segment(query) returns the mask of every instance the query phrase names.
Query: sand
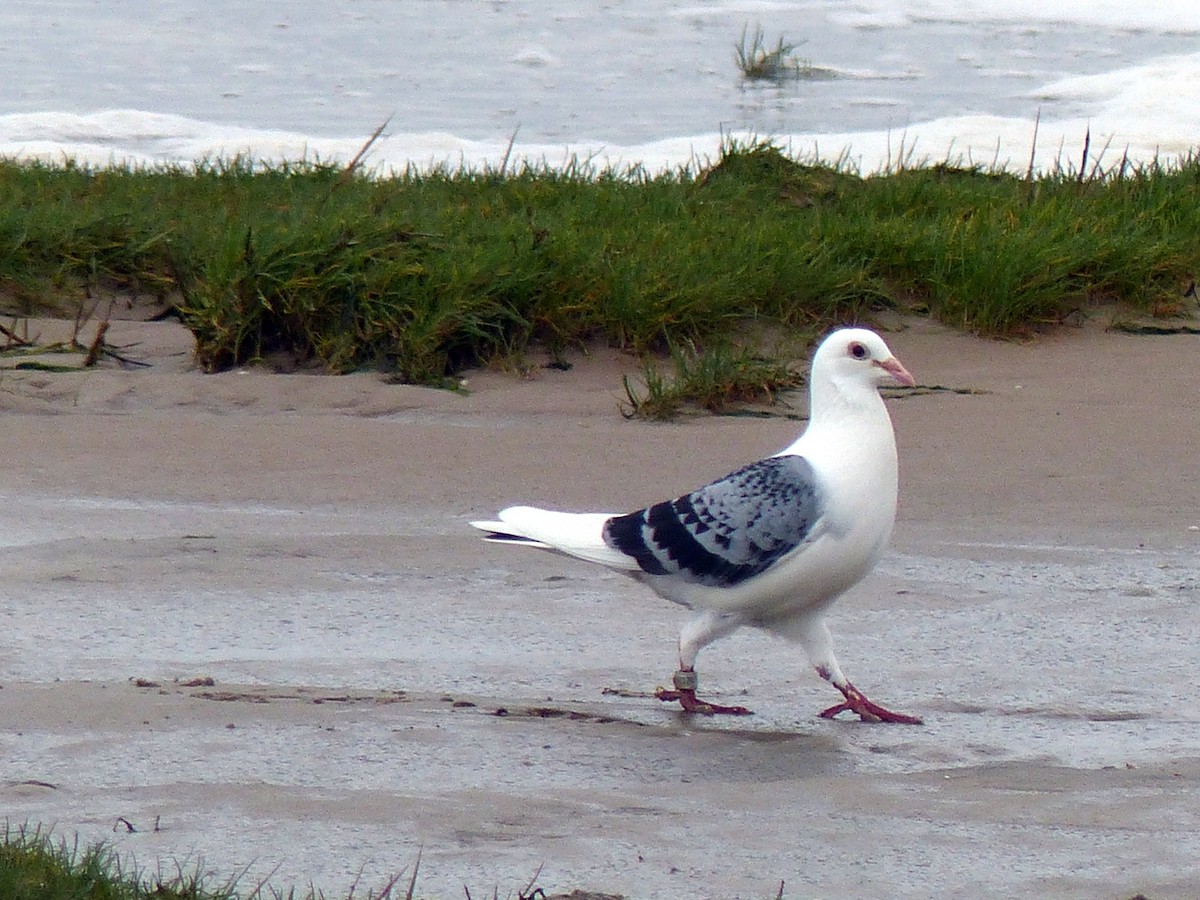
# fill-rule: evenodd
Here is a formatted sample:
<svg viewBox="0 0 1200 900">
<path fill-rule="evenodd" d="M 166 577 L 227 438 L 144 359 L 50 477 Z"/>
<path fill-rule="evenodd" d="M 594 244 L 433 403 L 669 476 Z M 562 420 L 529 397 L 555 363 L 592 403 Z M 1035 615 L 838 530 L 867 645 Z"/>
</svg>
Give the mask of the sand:
<svg viewBox="0 0 1200 900">
<path fill-rule="evenodd" d="M 586 889 L 642 898 L 744 898 L 787 897 L 1192 897 L 1200 893 L 1200 705 L 1195 692 L 1200 656 L 1200 482 L 1196 475 L 1200 337 L 1115 334 L 1094 323 L 1021 342 L 989 342 L 916 321 L 886 338 L 921 384 L 949 388 L 889 399 L 902 457 L 901 508 L 892 548 L 874 574 L 836 605 L 831 620 L 843 669 L 876 701 L 926 718 L 921 728 L 816 719 L 837 695 L 811 672 L 797 647 L 748 631 L 713 646 L 699 660 L 705 690 L 755 709 L 750 719 L 689 718 L 649 696 L 671 673 L 682 612 L 621 577 L 579 562 L 480 543 L 466 523 L 514 501 L 619 512 L 687 489 L 789 443 L 802 424 L 785 416 L 697 418 L 661 426 L 622 418 L 619 376 L 638 364 L 615 352 L 576 358 L 572 371 L 469 372 L 466 394 L 385 384 L 381 377 L 194 371 L 188 334 L 172 322 L 116 321 L 109 339 L 150 367 L 63 373 L 0 370 L 0 573 L 4 597 L 0 655 L 0 806 L 10 825 L 42 823 L 68 839 L 106 840 L 149 871 L 183 868 L 342 893 L 357 879 L 363 892 L 420 861 L 419 896 L 514 896 L 534 878 L 549 893 Z M 49 340 L 62 325 L 34 323 Z"/>
</svg>

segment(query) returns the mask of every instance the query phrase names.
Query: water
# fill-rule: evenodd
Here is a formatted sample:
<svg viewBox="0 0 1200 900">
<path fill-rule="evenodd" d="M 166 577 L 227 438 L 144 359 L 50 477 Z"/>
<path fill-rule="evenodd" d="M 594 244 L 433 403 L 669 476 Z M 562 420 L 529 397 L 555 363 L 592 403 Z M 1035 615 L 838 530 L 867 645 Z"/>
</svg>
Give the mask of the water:
<svg viewBox="0 0 1200 900">
<path fill-rule="evenodd" d="M 498 162 L 515 136 L 517 153 L 558 163 L 572 153 L 657 167 L 680 165 L 716 150 L 722 132 L 769 136 L 832 156 L 849 146 L 853 160 L 871 169 L 915 144 L 918 158 L 961 154 L 977 161 L 1026 165 L 1035 117 L 1040 114 L 1043 162 L 1082 142 L 1085 130 L 1138 158 L 1185 152 L 1200 132 L 1200 88 L 1193 79 L 1200 1 L 1131 10 L 1111 3 L 1006 4 L 1003 13 L 969 0 L 937 3 L 823 2 L 491 2 L 480 0 L 299 0 L 282 7 L 222 0 L 200 7 L 178 0 L 107 3 L 60 0 L 31 8 L 10 4 L 0 10 L 0 153 L 53 159 L 179 161 L 244 152 L 263 158 L 349 158 L 380 122 L 390 122 L 371 160 L 384 167 L 435 161 Z M 796 45 L 795 56 L 832 76 L 777 85 L 745 83 L 732 61 L 744 27 L 762 26 L 768 45 L 783 37 Z"/>
<path fill-rule="evenodd" d="M 892 549 L 864 588 L 840 603 L 832 616 L 841 662 L 877 700 L 927 717 L 920 729 L 822 721 L 814 713 L 836 697 L 791 646 L 753 631 L 740 633 L 705 650 L 701 676 L 717 699 L 752 704 L 757 715 L 740 720 L 681 716 L 644 693 L 669 675 L 678 610 L 621 576 L 579 562 L 480 549 L 464 524 L 442 517 L 439 532 L 361 507 L 148 501 L 100 497 L 81 487 L 82 499 L 10 489 L 0 510 L 2 533 L 25 532 L 1 553 L 8 602 L 0 648 L 0 802 L 9 821 L 50 823 L 67 839 L 103 840 L 150 871 L 212 866 L 218 881 L 245 869 L 244 884 L 313 885 L 338 897 L 355 881 L 374 889 L 419 857 L 422 896 L 513 894 L 541 866 L 547 888 L 584 886 L 646 898 L 773 896 L 784 879 L 790 896 L 1001 897 L 1191 896 L 1200 844 L 1194 679 L 1200 573 L 1192 550 L 958 541 L 955 526 L 925 523 L 937 550 Z M 216 678 L 213 687 L 181 686 L 199 674 Z"/>
</svg>

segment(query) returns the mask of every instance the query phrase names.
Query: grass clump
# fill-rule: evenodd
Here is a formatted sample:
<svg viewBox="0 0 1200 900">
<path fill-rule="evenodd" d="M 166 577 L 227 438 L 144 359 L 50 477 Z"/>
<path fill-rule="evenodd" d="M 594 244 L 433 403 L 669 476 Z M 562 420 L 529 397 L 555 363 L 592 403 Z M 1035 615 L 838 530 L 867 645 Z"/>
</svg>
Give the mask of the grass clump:
<svg viewBox="0 0 1200 900">
<path fill-rule="evenodd" d="M 52 839 L 49 834 L 39 829 L 14 828 L 9 826 L 0 845 L 0 896 L 8 900 L 165 900 L 241 900 L 231 885 L 206 887 L 202 876 L 181 873 L 165 878 L 148 878 L 140 874 L 123 871 L 119 857 L 109 846 L 99 844 L 85 849 Z"/>
<path fill-rule="evenodd" d="M 153 875 L 124 869 L 117 851 L 100 842 L 85 849 L 54 838 L 40 827 L 6 825 L 0 844 L 0 897 L 4 900 L 328 900 L 325 894 L 312 887 L 305 891 L 278 888 L 265 881 L 241 889 L 237 876 L 220 883 L 202 873 L 198 865 L 193 873 L 184 872 L 180 866 L 174 875 Z M 344 900 L 410 900 L 427 895 L 419 893 L 416 882 L 421 859 L 419 852 L 408 877 L 398 874 L 378 888 L 359 893 L 357 881 L 348 888 Z M 550 894 L 536 885 L 541 873 L 540 865 L 525 887 L 516 891 L 516 900 L 566 900 L 592 898 L 596 900 L 622 900 L 621 895 L 581 891 Z M 500 897 L 498 887 L 485 896 Z M 471 891 L 464 885 L 463 894 L 470 899 Z"/>
<path fill-rule="evenodd" d="M 117 852 L 107 844 L 99 843 L 85 848 L 52 838 L 49 832 L 37 827 L 7 825 L 0 846 L 0 896 L 6 900 L 325 900 L 325 896 L 313 888 L 300 894 L 294 889 L 285 890 L 262 883 L 243 889 L 238 886 L 239 878 L 217 881 L 201 872 L 199 866 L 191 873 L 180 868 L 171 875 L 154 875 L 125 869 Z M 361 896 L 365 900 L 414 900 L 416 867 L 412 877 L 401 885 L 399 875 L 377 891 L 372 890 Z M 352 887 L 346 900 L 358 896 Z"/>
<path fill-rule="evenodd" d="M 735 63 L 745 79 L 753 80 L 779 81 L 792 76 L 799 68 L 799 61 L 794 58 L 795 45 L 785 42 L 782 35 L 774 47 L 767 47 L 763 30 L 758 26 L 751 35 L 747 26 L 743 28 L 741 39 L 735 49 Z"/>
<path fill-rule="evenodd" d="M 740 39 L 734 50 L 734 61 L 743 78 L 749 81 L 763 81 L 777 83 L 793 80 L 830 80 L 836 75 L 831 70 L 811 65 L 811 61 L 798 59 L 794 54 L 797 45 L 788 42 L 781 36 L 773 47 L 767 44 L 762 26 L 756 26 L 753 32 L 746 26 L 742 31 Z"/>
<path fill-rule="evenodd" d="M 597 341 L 641 354 L 736 344 L 748 321 L 770 325 L 797 339 L 889 307 L 925 313 L 955 326 L 984 334 L 1017 334 L 1101 302 L 1152 313 L 1180 309 L 1182 291 L 1200 266 L 1200 157 L 1166 164 L 1059 170 L 1037 178 L 948 164 L 915 167 L 905 158 L 887 171 L 863 175 L 843 161 L 799 160 L 769 141 L 726 142 L 714 165 L 664 173 L 510 165 L 501 171 L 415 170 L 370 178 L 359 169 L 308 162 L 263 166 L 240 159 L 152 169 L 93 169 L 0 161 L 0 302 L 15 315 L 55 305 L 72 311 L 86 297 L 114 289 L 166 298 L 195 336 L 197 361 L 213 372 L 281 354 L 337 373 L 370 366 L 412 383 L 441 384 L 467 367 L 518 357 L 535 344 L 556 354 Z"/>
<path fill-rule="evenodd" d="M 696 408 L 712 413 L 725 413 L 733 407 L 748 404 L 774 404 L 781 393 L 799 388 L 804 384 L 804 376 L 781 361 L 764 357 L 752 350 L 723 345 L 702 353 L 690 345 L 685 348 L 672 348 L 670 356 L 674 373 L 669 379 L 651 362 L 646 364 L 643 371 L 644 390 L 637 389 L 626 375 L 623 382 L 626 396 L 625 416 L 661 421 L 673 418 L 686 408 Z"/>
</svg>

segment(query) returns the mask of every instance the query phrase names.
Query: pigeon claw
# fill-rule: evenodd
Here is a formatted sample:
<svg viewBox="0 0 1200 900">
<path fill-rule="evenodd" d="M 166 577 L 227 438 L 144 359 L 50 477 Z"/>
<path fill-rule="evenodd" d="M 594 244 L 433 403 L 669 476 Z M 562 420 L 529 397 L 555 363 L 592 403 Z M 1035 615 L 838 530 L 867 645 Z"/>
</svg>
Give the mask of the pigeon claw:
<svg viewBox="0 0 1200 900">
<path fill-rule="evenodd" d="M 659 687 L 654 694 L 662 702 L 679 702 L 684 712 L 705 715 L 753 715 L 752 711 L 742 706 L 727 706 L 713 703 L 699 699 L 694 690 L 671 690 Z"/>
<path fill-rule="evenodd" d="M 843 687 L 839 687 L 846 699 L 842 702 L 826 709 L 819 714 L 821 718 L 832 719 L 843 712 L 848 711 L 858 715 L 862 721 L 901 724 L 923 725 L 923 720 L 919 717 L 891 711 L 871 701 L 850 683 Z"/>
</svg>

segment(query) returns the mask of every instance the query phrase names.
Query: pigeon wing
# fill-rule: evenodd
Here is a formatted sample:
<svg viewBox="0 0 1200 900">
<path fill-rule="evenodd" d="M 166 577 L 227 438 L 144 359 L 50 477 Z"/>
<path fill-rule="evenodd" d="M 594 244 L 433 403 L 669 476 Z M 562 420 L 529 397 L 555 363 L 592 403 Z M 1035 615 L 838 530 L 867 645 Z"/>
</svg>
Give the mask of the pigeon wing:
<svg viewBox="0 0 1200 900">
<path fill-rule="evenodd" d="M 610 546 L 634 558 L 642 570 L 654 576 L 672 576 L 688 582 L 730 588 L 766 570 L 777 560 L 810 539 L 821 517 L 823 505 L 820 488 L 810 463 L 801 456 L 788 455 L 755 462 L 689 494 L 629 514 L 610 518 L 603 528 L 603 539 Z"/>
</svg>

